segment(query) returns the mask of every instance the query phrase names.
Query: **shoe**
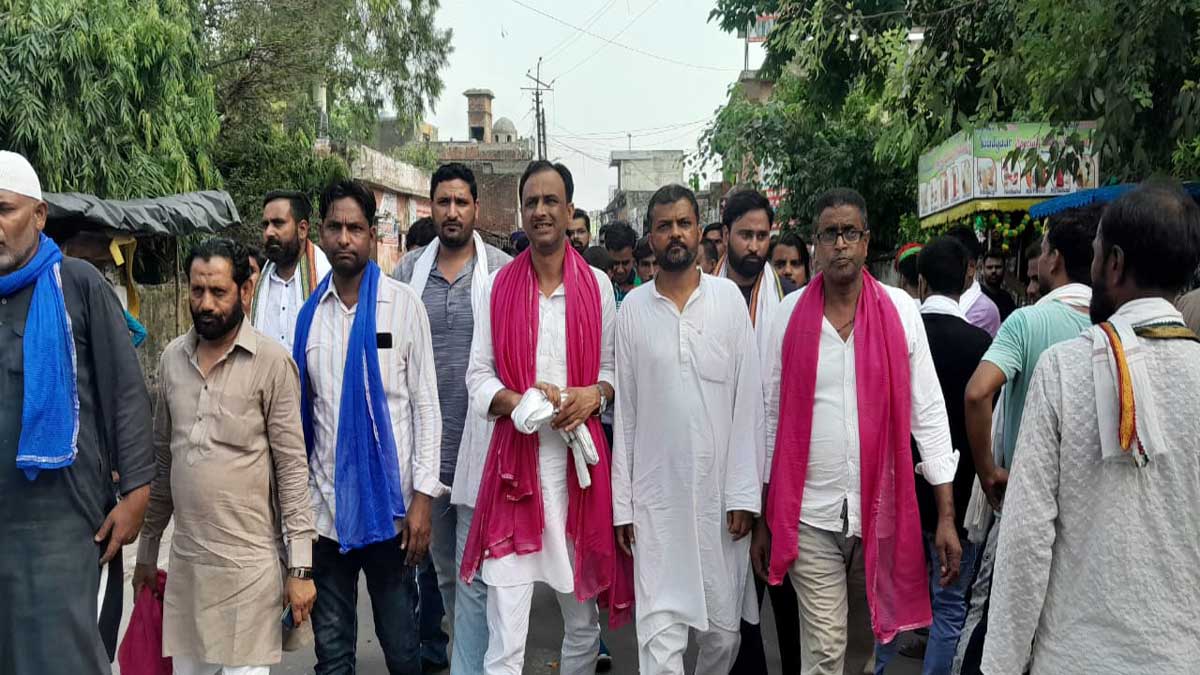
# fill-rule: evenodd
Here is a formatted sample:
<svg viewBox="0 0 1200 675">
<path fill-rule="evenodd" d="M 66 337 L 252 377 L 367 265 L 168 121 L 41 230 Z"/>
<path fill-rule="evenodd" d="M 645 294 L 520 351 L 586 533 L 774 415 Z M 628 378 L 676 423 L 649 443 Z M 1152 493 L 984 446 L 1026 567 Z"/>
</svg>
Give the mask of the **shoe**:
<svg viewBox="0 0 1200 675">
<path fill-rule="evenodd" d="M 596 668 L 596 672 L 609 672 L 612 667 L 612 657 L 604 641 L 601 639 L 598 652 L 598 656 Z"/>
</svg>

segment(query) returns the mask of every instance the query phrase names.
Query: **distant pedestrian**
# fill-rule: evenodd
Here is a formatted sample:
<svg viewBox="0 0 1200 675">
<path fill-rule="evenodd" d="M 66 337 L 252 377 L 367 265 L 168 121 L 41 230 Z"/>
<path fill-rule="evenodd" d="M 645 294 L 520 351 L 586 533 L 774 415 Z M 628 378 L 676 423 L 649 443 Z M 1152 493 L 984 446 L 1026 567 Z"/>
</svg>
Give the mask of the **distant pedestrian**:
<svg viewBox="0 0 1200 675">
<path fill-rule="evenodd" d="M 618 221 L 607 226 L 605 245 L 612 259 L 612 265 L 609 274 L 614 293 L 616 305 L 618 309 L 623 298 L 634 288 L 641 284 L 642 280 L 638 277 L 634 254 L 637 243 L 637 237 L 632 227 L 626 223 Z"/>
<path fill-rule="evenodd" d="M 1194 514 L 1200 495 L 1200 340 L 1171 303 L 1200 263 L 1200 207 L 1177 185 L 1141 185 L 1107 206 L 1092 245 L 1090 319 L 1098 325 L 1045 351 L 1033 375 L 1018 441 L 1021 453 L 1009 479 L 991 597 L 991 622 L 984 647 L 982 671 L 999 675 L 1059 673 L 1150 672 L 1177 675 L 1196 672 L 1200 595 L 1194 572 L 1200 557 L 1200 520 Z"/>
<path fill-rule="evenodd" d="M 299 367 L 302 417 L 309 458 L 312 497 L 318 540 L 314 550 L 314 569 L 318 596 L 312 613 L 319 673 L 353 673 L 357 646 L 357 599 L 360 574 L 365 574 L 374 614 L 376 633 L 390 673 L 416 675 L 422 671 L 417 620 L 417 569 L 424 560 L 430 541 L 432 502 L 446 492 L 439 479 L 442 435 L 436 369 L 428 319 L 420 297 L 408 286 L 385 276 L 370 258 L 376 238 L 374 194 L 364 185 L 351 180 L 328 185 L 321 198 L 321 242 L 334 267 L 303 307 L 298 320 L 293 356 Z"/>
<path fill-rule="evenodd" d="M 591 221 L 586 211 L 577 208 L 574 212 L 571 223 L 568 227 L 567 234 L 568 239 L 577 252 L 583 254 L 589 247 L 591 243 Z"/>
<path fill-rule="evenodd" d="M 15 675 L 108 673 L 112 668 L 98 626 L 102 570 L 139 534 L 155 471 L 150 401 L 118 297 L 94 266 L 80 259 L 65 258 L 53 241 L 42 232 L 48 218 L 39 177 L 28 161 L 17 153 L 0 151 L 0 344 L 0 552 L 0 672 Z"/>
<path fill-rule="evenodd" d="M 418 219 L 411 224 L 405 235 L 405 249 L 406 253 L 426 246 L 437 237 L 435 226 L 431 217 L 427 216 Z"/>
<path fill-rule="evenodd" d="M 612 266 L 612 259 L 606 248 L 602 246 L 590 246 L 583 253 L 585 261 L 591 266 L 604 272 L 608 275 Z"/>
<path fill-rule="evenodd" d="M 324 252 L 309 240 L 311 205 L 306 195 L 296 191 L 271 191 L 263 199 L 262 228 L 263 251 L 268 261 L 261 273 L 253 294 L 249 314 L 252 323 L 257 329 L 283 344 L 288 350 L 292 349 L 297 318 L 301 307 L 331 268 Z"/>
<path fill-rule="evenodd" d="M 955 237 L 967 250 L 969 254 L 968 270 L 963 292 L 960 298 L 960 305 L 969 322 L 987 331 L 993 338 L 999 329 L 1001 322 L 1000 313 L 994 302 L 984 292 L 978 278 L 978 268 L 983 252 L 983 247 L 973 229 L 967 226 L 959 226 L 948 231 L 947 236 Z"/>
<path fill-rule="evenodd" d="M 717 246 L 714 242 L 702 239 L 700 243 L 699 251 L 697 259 L 697 263 L 703 273 L 711 275 L 715 272 L 717 266 L 720 261 L 720 255 Z"/>
<path fill-rule="evenodd" d="M 893 265 L 894 269 L 899 275 L 899 287 L 911 296 L 920 305 L 919 276 L 918 263 L 919 255 L 924 247 L 918 243 L 909 243 L 900 247 L 895 257 Z"/>
<path fill-rule="evenodd" d="M 771 265 L 785 285 L 785 295 L 793 290 L 800 288 L 807 284 L 812 275 L 810 256 L 808 248 L 802 237 L 795 230 L 786 230 L 772 243 L 769 253 L 768 258 Z"/>
<path fill-rule="evenodd" d="M 1025 306 L 1036 304 L 1041 297 L 1042 293 L 1041 285 L 1038 276 L 1039 261 L 1041 253 L 1041 245 L 1039 241 L 1038 243 L 1030 245 L 1026 252 L 1027 262 L 1027 282 L 1026 289 Z"/>
<path fill-rule="evenodd" d="M 719 260 L 725 257 L 727 251 L 728 233 L 728 227 L 722 222 L 710 223 L 704 227 L 702 235 L 702 240 L 712 242 L 717 248 L 717 259 Z"/>
<path fill-rule="evenodd" d="M 161 536 L 172 518 L 175 523 L 166 588 L 163 623 L 163 655 L 173 657 L 175 672 L 202 675 L 236 672 L 246 675 L 265 675 L 282 657 L 283 626 L 278 617 L 290 609 L 290 619 L 297 626 L 308 620 L 316 593 L 312 567 L 313 525 L 306 456 L 301 428 L 297 368 L 282 345 L 253 328 L 243 314 L 243 303 L 252 294 L 246 250 L 229 239 L 211 239 L 194 246 L 185 263 L 193 328 L 169 344 L 159 362 L 155 428 L 157 467 L 133 580 L 134 596 L 147 584 L 155 589 Z M 281 552 L 276 542 L 285 541 L 287 551 Z"/>
<path fill-rule="evenodd" d="M 1006 271 L 1006 257 L 1003 251 L 997 248 L 990 248 L 984 256 L 983 271 L 981 282 L 981 291 L 996 304 L 1002 323 L 1016 308 L 1016 302 L 1012 295 L 1004 286 Z"/>
<path fill-rule="evenodd" d="M 650 244 L 648 236 L 645 236 L 638 241 L 634 251 L 635 264 L 638 278 L 641 283 L 646 283 L 653 280 L 657 273 L 658 268 L 655 253 Z"/>
</svg>

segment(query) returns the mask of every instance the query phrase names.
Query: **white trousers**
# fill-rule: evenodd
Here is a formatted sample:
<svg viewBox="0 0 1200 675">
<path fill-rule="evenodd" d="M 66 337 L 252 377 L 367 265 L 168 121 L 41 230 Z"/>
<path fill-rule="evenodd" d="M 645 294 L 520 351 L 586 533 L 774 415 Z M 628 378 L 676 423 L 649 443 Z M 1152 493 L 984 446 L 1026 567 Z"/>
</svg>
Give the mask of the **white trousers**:
<svg viewBox="0 0 1200 675">
<path fill-rule="evenodd" d="M 710 625 L 710 631 L 697 631 L 682 623 L 669 625 L 643 642 L 639 638 L 639 675 L 685 675 L 683 659 L 687 647 L 689 632 L 695 635 L 698 651 L 695 673 L 701 675 L 729 673 L 737 656 L 740 643 L 740 633 Z"/>
<path fill-rule="evenodd" d="M 484 660 L 485 673 L 489 675 L 522 675 L 531 608 L 535 584 L 517 586 L 501 587 L 489 586 L 487 601 L 488 646 Z M 572 593 L 556 593 L 564 625 L 564 634 L 559 672 L 563 675 L 592 675 L 595 671 L 600 638 L 599 613 L 595 599 L 581 604 Z"/>
<path fill-rule="evenodd" d="M 225 666 L 201 662 L 195 658 L 181 656 L 172 657 L 174 675 L 269 675 L 271 666 Z"/>
</svg>

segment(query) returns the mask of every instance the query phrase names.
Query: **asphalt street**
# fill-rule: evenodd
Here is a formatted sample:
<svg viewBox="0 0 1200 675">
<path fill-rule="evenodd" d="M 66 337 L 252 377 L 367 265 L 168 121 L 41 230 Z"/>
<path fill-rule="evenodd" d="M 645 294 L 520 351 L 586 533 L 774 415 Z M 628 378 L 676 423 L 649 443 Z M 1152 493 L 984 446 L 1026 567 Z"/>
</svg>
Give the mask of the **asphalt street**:
<svg viewBox="0 0 1200 675">
<path fill-rule="evenodd" d="M 562 623 L 555 597 L 548 587 L 539 586 L 535 593 L 523 675 L 553 675 L 558 673 L 559 649 L 562 637 Z M 360 584 L 358 617 L 359 623 L 358 665 L 357 672 L 361 675 L 388 675 L 385 663 L 375 635 L 369 597 L 364 583 Z M 602 617 L 602 635 L 613 655 L 613 675 L 635 675 L 637 671 L 635 633 L 632 624 L 615 631 L 609 630 Z M 309 648 L 285 654 L 282 664 L 271 669 L 274 675 L 307 675 L 313 672 L 315 661 L 313 650 Z M 782 675 L 772 615 L 768 598 L 763 609 L 763 619 L 769 675 Z M 128 589 L 136 554 L 136 544 L 124 549 L 126 580 L 124 622 L 128 621 L 132 608 L 132 594 Z M 889 669 L 887 675 L 917 675 L 920 671 L 920 662 L 900 656 Z M 159 565 L 166 569 L 171 529 L 164 533 Z M 694 657 L 694 650 L 689 650 L 687 663 L 690 670 Z M 119 674 L 119 669 L 114 663 L 114 673 Z"/>
</svg>

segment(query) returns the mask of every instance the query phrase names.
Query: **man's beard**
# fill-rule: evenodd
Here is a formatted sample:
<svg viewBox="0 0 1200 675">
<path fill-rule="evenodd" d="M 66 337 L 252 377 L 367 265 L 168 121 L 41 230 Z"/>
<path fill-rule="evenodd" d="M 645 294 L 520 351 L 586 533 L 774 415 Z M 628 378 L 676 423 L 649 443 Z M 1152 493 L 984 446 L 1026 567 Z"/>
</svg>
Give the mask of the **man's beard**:
<svg viewBox="0 0 1200 675">
<path fill-rule="evenodd" d="M 299 236 L 290 241 L 282 241 L 276 238 L 269 239 L 264 244 L 264 253 L 268 259 L 278 267 L 289 267 L 295 263 L 299 256 L 301 245 L 301 241 Z"/>
<path fill-rule="evenodd" d="M 35 237 L 27 248 L 23 251 L 17 252 L 5 247 L 5 252 L 0 252 L 0 274 L 8 274 L 14 272 L 22 267 L 30 261 L 35 254 L 39 244 L 40 239 Z"/>
<path fill-rule="evenodd" d="M 452 234 L 446 232 L 445 227 L 445 223 L 440 227 L 437 228 L 439 241 L 441 246 L 452 249 L 462 249 L 472 238 L 472 234 L 465 225 L 458 221 L 450 223 L 458 227 L 458 231 Z"/>
<path fill-rule="evenodd" d="M 746 279 L 752 279 L 757 277 L 763 270 L 766 263 L 766 259 L 755 255 L 748 255 L 744 257 L 740 257 L 734 252 L 732 248 L 727 249 L 728 262 L 731 268 L 741 276 Z"/>
<path fill-rule="evenodd" d="M 667 248 L 658 260 L 658 265 L 661 270 L 672 272 L 676 272 L 688 269 L 694 265 L 697 255 L 697 249 L 690 249 L 681 242 L 672 242 Z"/>
<path fill-rule="evenodd" d="M 1093 324 L 1099 324 L 1109 320 L 1117 309 L 1107 287 L 1099 284 L 1094 284 L 1092 288 L 1092 295 L 1089 307 L 1089 315 Z"/>
<path fill-rule="evenodd" d="M 193 308 L 192 312 L 193 324 L 198 334 L 206 340 L 217 340 L 227 335 L 242 323 L 244 316 L 244 312 L 241 302 L 237 301 L 229 315 L 225 316 L 210 312 L 197 313 Z"/>
<path fill-rule="evenodd" d="M 578 241 L 574 239 L 571 239 L 571 244 L 574 249 L 582 255 L 588 247 L 588 246 L 581 241 Z"/>
</svg>

